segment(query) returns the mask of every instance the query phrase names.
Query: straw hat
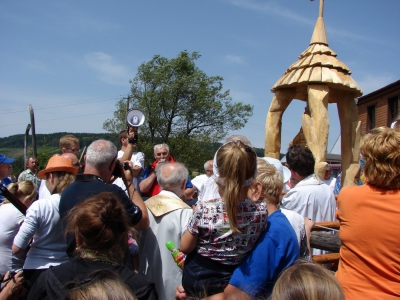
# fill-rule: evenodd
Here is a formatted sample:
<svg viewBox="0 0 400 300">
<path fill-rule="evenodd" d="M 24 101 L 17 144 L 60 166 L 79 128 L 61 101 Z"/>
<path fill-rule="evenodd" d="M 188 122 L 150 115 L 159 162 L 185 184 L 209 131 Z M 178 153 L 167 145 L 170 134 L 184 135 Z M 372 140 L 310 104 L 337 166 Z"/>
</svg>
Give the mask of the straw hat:
<svg viewBox="0 0 400 300">
<path fill-rule="evenodd" d="M 73 165 L 71 160 L 67 158 L 60 156 L 54 156 L 49 159 L 49 160 L 47 165 L 45 169 L 40 171 L 37 176 L 41 179 L 44 179 L 46 174 L 52 172 L 67 172 L 72 173 L 76 176 L 78 169 L 76 169 Z"/>
</svg>

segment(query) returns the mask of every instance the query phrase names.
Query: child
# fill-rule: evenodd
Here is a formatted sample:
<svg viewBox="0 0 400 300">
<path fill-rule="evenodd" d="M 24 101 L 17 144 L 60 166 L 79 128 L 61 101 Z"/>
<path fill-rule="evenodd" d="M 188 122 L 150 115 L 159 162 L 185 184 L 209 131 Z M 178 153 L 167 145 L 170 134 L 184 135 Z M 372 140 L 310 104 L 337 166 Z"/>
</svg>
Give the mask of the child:
<svg viewBox="0 0 400 300">
<path fill-rule="evenodd" d="M 181 239 L 180 250 L 187 255 L 183 274 L 182 283 L 188 296 L 202 297 L 209 296 L 222 292 L 228 283 L 233 271 L 251 249 L 261 233 L 265 229 L 268 212 L 265 203 L 257 200 L 261 197 L 262 187 L 260 182 L 255 181 L 257 173 L 257 157 L 254 149 L 239 141 L 235 140 L 220 147 L 215 155 L 214 162 L 214 178 L 222 198 L 200 201 L 197 206 L 185 232 Z"/>
</svg>

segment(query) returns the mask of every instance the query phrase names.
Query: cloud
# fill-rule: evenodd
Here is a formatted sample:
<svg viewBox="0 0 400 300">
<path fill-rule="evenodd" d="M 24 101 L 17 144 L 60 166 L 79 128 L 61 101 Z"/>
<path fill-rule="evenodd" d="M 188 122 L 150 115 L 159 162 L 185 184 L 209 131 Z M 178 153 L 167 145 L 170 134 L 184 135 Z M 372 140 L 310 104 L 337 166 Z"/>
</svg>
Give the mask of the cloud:
<svg viewBox="0 0 400 300">
<path fill-rule="evenodd" d="M 314 25 L 316 20 L 311 20 L 281 6 L 274 2 L 256 2 L 249 0 L 224 0 L 233 5 L 246 9 L 264 13 L 277 15 L 283 17 L 299 22 L 310 25 Z"/>
<path fill-rule="evenodd" d="M 239 64 L 243 64 L 244 62 L 244 61 L 243 57 L 235 55 L 233 55 L 229 54 L 225 56 L 224 59 L 230 63 Z"/>
<path fill-rule="evenodd" d="M 111 56 L 105 53 L 99 52 L 93 52 L 88 54 L 84 56 L 85 61 L 89 67 L 97 73 L 97 76 L 100 80 L 112 85 L 129 86 L 129 79 L 134 78 L 128 67 L 124 66 Z"/>
</svg>

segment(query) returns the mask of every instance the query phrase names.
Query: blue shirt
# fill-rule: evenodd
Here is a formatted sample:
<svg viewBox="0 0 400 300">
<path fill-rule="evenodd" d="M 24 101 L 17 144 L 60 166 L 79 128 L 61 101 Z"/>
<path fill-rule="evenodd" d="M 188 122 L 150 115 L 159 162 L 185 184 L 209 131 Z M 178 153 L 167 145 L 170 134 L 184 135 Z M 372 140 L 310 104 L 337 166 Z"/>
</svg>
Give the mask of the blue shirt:
<svg viewBox="0 0 400 300">
<path fill-rule="evenodd" d="M 281 211 L 277 210 L 268 217 L 267 226 L 266 230 L 261 234 L 256 244 L 250 253 L 235 270 L 229 283 L 245 292 L 253 298 L 266 297 L 272 292 L 273 287 L 281 272 L 292 264 L 295 260 L 299 258 L 299 247 L 296 235 L 287 218 L 283 215 Z"/>
</svg>

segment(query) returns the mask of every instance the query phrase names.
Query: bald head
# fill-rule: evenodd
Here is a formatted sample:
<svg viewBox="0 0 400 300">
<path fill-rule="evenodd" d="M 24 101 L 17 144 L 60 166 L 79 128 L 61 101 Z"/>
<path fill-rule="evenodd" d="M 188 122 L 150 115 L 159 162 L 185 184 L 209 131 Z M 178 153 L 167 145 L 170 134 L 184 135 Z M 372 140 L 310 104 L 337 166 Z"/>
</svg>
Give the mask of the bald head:
<svg viewBox="0 0 400 300">
<path fill-rule="evenodd" d="M 79 163 L 78 159 L 76 155 L 72 153 L 64 153 L 60 156 L 67 158 L 71 160 L 74 167 L 78 169 L 79 169 Z"/>
<path fill-rule="evenodd" d="M 183 164 L 174 162 L 175 163 L 169 163 L 160 165 L 156 169 L 157 180 L 162 189 L 173 192 L 180 197 L 184 194 L 185 187 L 188 176 L 188 171 Z"/>
</svg>

